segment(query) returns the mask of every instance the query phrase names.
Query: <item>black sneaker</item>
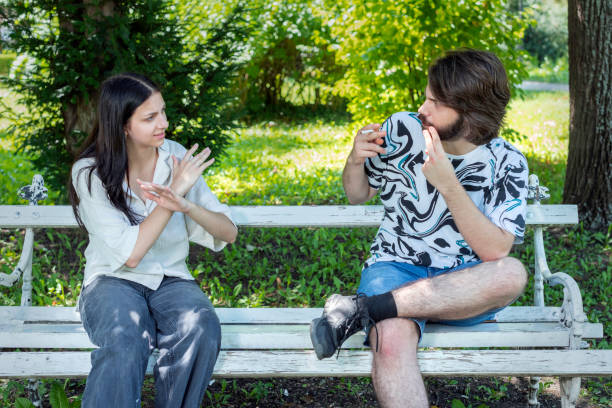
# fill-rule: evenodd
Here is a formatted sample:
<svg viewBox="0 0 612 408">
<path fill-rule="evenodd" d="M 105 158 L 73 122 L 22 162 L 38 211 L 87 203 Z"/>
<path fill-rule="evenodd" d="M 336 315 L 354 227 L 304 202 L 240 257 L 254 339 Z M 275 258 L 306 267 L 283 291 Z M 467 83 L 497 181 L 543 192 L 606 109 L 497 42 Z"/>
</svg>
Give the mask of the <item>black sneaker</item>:
<svg viewBox="0 0 612 408">
<path fill-rule="evenodd" d="M 338 294 L 334 294 L 327 300 L 321 317 L 313 320 L 310 325 L 310 335 L 318 360 L 332 356 L 348 338 L 365 327 L 371 319 L 368 314 L 367 310 L 363 305 L 363 301 L 364 295 L 344 296 Z"/>
</svg>

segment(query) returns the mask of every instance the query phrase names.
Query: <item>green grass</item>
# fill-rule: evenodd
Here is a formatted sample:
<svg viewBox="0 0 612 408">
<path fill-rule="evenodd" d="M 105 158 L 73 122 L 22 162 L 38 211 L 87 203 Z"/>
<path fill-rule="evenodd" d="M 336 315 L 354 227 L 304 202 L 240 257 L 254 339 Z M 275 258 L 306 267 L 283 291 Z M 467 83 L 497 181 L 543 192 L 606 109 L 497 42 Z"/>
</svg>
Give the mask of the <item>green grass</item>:
<svg viewBox="0 0 612 408">
<path fill-rule="evenodd" d="M 512 101 L 506 119 L 507 126 L 526 136 L 515 144 L 527 157 L 530 173 L 539 175 L 540 184 L 550 188 L 551 198 L 548 203 L 561 203 L 564 183 L 569 141 L 569 96 L 567 92 L 526 92 L 524 99 L 516 99 Z"/>
<path fill-rule="evenodd" d="M 243 307 L 282 306 L 309 307 L 322 306 L 329 293 L 353 293 L 358 283 L 361 266 L 367 255 L 375 228 L 345 229 L 259 229 L 241 228 L 237 242 L 218 253 L 193 246 L 189 259 L 189 266 L 197 280 L 216 306 Z M 233 205 L 346 204 L 341 185 L 340 175 L 358 125 L 349 123 L 340 115 L 335 120 L 329 114 L 325 120 L 319 119 L 290 123 L 269 120 L 240 128 L 229 150 L 204 176 L 220 200 Z M 561 202 L 568 142 L 569 101 L 567 93 L 527 93 L 524 99 L 512 101 L 507 121 L 509 127 L 524 135 L 515 143 L 527 156 L 531 172 L 538 174 L 542 183 L 550 188 L 552 204 Z M 612 298 L 611 233 L 595 233 L 574 228 L 550 228 L 545 232 L 548 260 L 551 270 L 567 272 L 579 282 L 589 320 L 605 324 L 605 338 L 593 345 L 598 348 L 609 348 L 612 340 L 612 311 L 609 303 Z M 80 290 L 86 237 L 70 229 L 38 233 L 34 256 L 34 305 L 74 305 Z M 28 183 L 34 170 L 24 157 L 13 152 L 12 140 L 4 139 L 0 148 L 0 202 L 9 203 L 17 187 Z M 17 262 L 23 238 L 22 232 L 3 231 L 0 235 L 0 272 L 9 273 Z M 584 393 L 599 404 L 609 403 L 610 381 L 592 379 L 584 383 Z M 533 232 L 529 229 L 525 244 L 516 248 L 513 253 L 533 271 Z M 223 406 L 224 397 L 235 387 L 231 381 L 208 395 L 207 403 L 212 406 Z M 255 404 L 267 394 L 271 385 L 263 381 L 254 383 L 246 389 Z M 0 304 L 19 304 L 20 288 L 1 288 Z M 546 304 L 561 304 L 562 290 L 546 289 Z M 516 304 L 533 304 L 532 284 Z M 10 397 L 20 396 L 19 386 L 12 382 Z M 484 403 L 494 406 L 497 393 Z M 8 389 L 0 384 L 0 395 Z"/>
</svg>

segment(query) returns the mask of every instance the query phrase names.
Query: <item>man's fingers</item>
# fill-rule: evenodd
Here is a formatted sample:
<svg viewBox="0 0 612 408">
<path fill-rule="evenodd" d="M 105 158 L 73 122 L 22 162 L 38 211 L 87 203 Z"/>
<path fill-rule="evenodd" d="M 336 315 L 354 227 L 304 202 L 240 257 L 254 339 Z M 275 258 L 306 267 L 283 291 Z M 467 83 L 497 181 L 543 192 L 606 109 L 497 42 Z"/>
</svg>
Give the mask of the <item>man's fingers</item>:
<svg viewBox="0 0 612 408">
<path fill-rule="evenodd" d="M 370 142 L 375 141 L 373 140 L 379 139 L 385 136 L 387 132 L 381 131 L 371 131 L 373 132 L 362 133 L 364 132 L 360 133 L 362 140 L 364 140 Z"/>
<path fill-rule="evenodd" d="M 381 125 L 377 123 L 373 123 L 365 126 L 358 131 L 358 133 L 362 133 L 366 131 L 377 131 L 379 130 Z"/>
<path fill-rule="evenodd" d="M 426 152 L 429 157 L 435 152 L 435 150 L 433 146 L 432 137 L 428 129 L 423 129 L 423 134 L 425 141 L 426 148 Z"/>
<path fill-rule="evenodd" d="M 433 145 L 436 152 L 443 151 L 443 149 L 439 135 L 437 131 L 434 127 L 430 126 L 428 129 L 431 136 L 432 144 Z"/>
<path fill-rule="evenodd" d="M 376 143 L 364 142 L 365 143 L 361 143 L 357 146 L 359 151 L 374 151 L 380 154 L 384 154 L 386 153 L 386 149 Z"/>
</svg>

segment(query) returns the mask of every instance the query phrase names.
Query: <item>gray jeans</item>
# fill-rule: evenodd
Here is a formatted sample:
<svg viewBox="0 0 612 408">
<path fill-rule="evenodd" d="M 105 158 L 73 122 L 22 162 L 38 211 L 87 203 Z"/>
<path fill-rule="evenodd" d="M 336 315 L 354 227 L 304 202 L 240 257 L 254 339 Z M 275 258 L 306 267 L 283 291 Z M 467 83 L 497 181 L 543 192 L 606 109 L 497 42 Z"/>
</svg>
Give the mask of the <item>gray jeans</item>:
<svg viewBox="0 0 612 408">
<path fill-rule="evenodd" d="M 155 407 L 199 407 L 210 379 L 220 349 L 221 335 L 220 323 L 211 303 L 195 282 L 177 278 L 165 277 L 157 290 L 152 290 L 142 285 L 118 278 L 102 276 L 97 278 L 83 289 L 79 306 L 84 327 L 91 341 L 99 347 L 91 353 L 92 368 L 88 377 L 82 401 L 82 408 L 102 407 L 129 408 L 141 406 L 141 391 L 149 356 L 154 348 L 159 348 L 160 354 L 154 369 L 156 396 Z"/>
</svg>

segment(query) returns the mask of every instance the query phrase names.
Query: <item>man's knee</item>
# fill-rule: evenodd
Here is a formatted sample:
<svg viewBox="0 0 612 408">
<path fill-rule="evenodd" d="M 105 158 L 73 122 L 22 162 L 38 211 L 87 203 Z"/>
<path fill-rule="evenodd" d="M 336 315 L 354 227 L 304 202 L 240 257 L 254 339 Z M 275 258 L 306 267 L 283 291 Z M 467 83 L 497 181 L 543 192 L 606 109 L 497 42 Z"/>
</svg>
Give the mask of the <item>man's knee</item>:
<svg viewBox="0 0 612 408">
<path fill-rule="evenodd" d="M 505 306 L 511 302 L 523 292 L 527 284 L 528 280 L 527 272 L 523 264 L 518 259 L 511 257 L 506 257 L 493 262 L 496 267 L 496 281 L 499 286 L 498 288 L 499 292 L 505 294 L 505 303 L 498 306 Z"/>
<path fill-rule="evenodd" d="M 370 344 L 376 360 L 397 360 L 404 356 L 415 356 L 418 342 L 420 337 L 420 330 L 418 325 L 412 320 L 404 318 L 393 318 L 377 322 L 378 334 L 374 328 L 369 332 Z M 375 350 L 378 343 L 378 351 Z"/>
<path fill-rule="evenodd" d="M 509 282 L 508 286 L 509 285 L 513 292 L 515 292 L 517 296 L 522 293 L 525 288 L 527 284 L 528 278 L 527 272 L 524 266 L 521 261 L 516 258 L 510 257 L 506 257 L 501 260 L 503 266 L 502 267 L 507 273 Z"/>
</svg>

